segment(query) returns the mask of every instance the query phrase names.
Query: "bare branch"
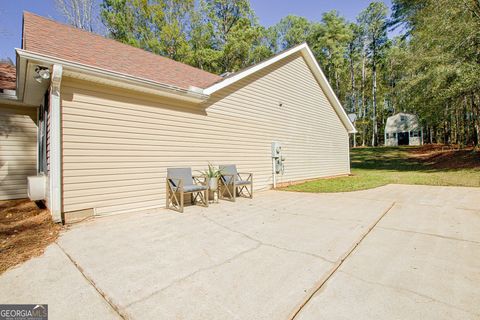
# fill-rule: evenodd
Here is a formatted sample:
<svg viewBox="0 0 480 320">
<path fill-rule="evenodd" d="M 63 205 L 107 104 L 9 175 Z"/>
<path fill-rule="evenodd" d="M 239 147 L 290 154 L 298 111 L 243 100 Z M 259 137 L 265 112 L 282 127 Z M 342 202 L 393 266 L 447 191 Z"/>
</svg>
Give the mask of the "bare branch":
<svg viewBox="0 0 480 320">
<path fill-rule="evenodd" d="M 89 31 L 93 31 L 94 21 L 93 15 L 94 11 L 95 0 L 55 0 L 56 6 L 62 15 L 64 16 L 68 23 L 76 27 Z"/>
</svg>

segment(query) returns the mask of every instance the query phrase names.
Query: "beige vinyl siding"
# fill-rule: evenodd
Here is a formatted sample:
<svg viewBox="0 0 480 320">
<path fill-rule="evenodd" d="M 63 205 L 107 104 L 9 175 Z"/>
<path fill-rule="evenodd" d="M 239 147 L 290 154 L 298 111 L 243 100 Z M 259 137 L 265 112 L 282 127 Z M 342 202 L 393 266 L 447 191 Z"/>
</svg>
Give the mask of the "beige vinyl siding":
<svg viewBox="0 0 480 320">
<path fill-rule="evenodd" d="M 27 176 L 36 175 L 36 154 L 37 150 L 36 145 L 37 134 L 36 117 L 36 109 L 23 107 L 2 105 L 0 103 L 0 200 L 23 198 L 27 198 Z"/>
<path fill-rule="evenodd" d="M 165 180 L 167 167 L 189 166 L 196 170 L 202 169 L 210 162 L 217 164 L 236 163 L 240 172 L 253 172 L 255 190 L 271 188 L 272 180 L 271 141 L 282 142 L 285 159 L 285 175 L 277 177 L 279 182 L 293 181 L 349 173 L 348 138 L 347 132 L 301 56 L 295 55 L 216 93 L 206 104 L 199 106 L 175 103 L 155 97 L 150 97 L 70 79 L 62 80 L 63 196 L 64 212 L 96 207 L 96 214 L 105 214 L 140 208 L 165 205 Z"/>
<path fill-rule="evenodd" d="M 49 209 L 50 207 L 50 112 L 48 112 L 46 122 L 47 120 L 46 129 L 46 172 L 44 172 L 44 174 L 46 178 L 45 199 L 45 204 Z"/>
</svg>

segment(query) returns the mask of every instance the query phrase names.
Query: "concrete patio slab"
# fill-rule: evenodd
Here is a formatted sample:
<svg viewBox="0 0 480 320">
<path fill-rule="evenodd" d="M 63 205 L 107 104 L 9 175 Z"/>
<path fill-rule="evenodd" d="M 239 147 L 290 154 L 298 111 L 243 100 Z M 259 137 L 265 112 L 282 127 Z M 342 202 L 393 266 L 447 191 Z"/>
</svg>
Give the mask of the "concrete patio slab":
<svg viewBox="0 0 480 320">
<path fill-rule="evenodd" d="M 49 303 L 50 319 L 109 318 L 143 319 L 288 319 L 301 306 L 295 319 L 402 319 L 409 318 L 442 319 L 480 319 L 478 288 L 480 284 L 480 211 L 480 189 L 389 185 L 381 188 L 350 193 L 316 194 L 270 191 L 257 194 L 254 199 L 239 199 L 234 203 L 222 201 L 207 208 L 194 206 L 187 208 L 184 214 L 160 209 L 99 218 L 73 226 L 43 255 L 7 272 L 0 277 L 0 303 Z"/>
<path fill-rule="evenodd" d="M 401 192 L 395 205 L 361 243 L 336 272 L 302 309 L 295 319 L 347 319 L 355 315 L 355 319 L 372 319 L 376 318 L 401 319 L 411 318 L 420 319 L 480 319 L 480 297 L 477 292 L 480 285 L 480 210 L 476 210 L 480 201 L 480 189 L 431 187 L 426 191 L 432 195 L 441 195 L 435 205 L 427 205 L 424 198 L 416 200 L 406 192 Z M 369 193 L 363 192 L 355 195 L 364 198 Z M 461 199 L 460 203 L 453 203 L 455 198 Z M 462 196 L 465 191 L 469 197 Z M 411 191 L 419 191 L 416 187 Z"/>
<path fill-rule="evenodd" d="M 466 209 L 460 209 L 449 206 L 432 206 L 407 203 L 397 203 L 388 214 L 380 222 L 376 227 L 387 229 L 407 231 L 421 233 L 454 239 L 471 241 L 480 244 L 480 208 L 478 210 Z"/>
<path fill-rule="evenodd" d="M 380 284 L 368 282 L 338 271 L 332 279 L 329 284 L 309 303 L 304 307 L 302 311 L 295 319 L 309 320 L 330 319 L 340 319 L 344 320 L 355 319 L 361 320 L 382 319 L 400 320 L 407 319 L 422 319 L 443 320 L 460 319 L 471 320 L 479 318 L 466 312 L 447 306 L 428 297 L 424 297 L 405 290 Z"/>
<path fill-rule="evenodd" d="M 281 250 L 269 246 L 259 245 L 258 247 L 234 258 L 220 265 L 198 272 L 191 276 L 176 282 L 169 287 L 146 299 L 127 307 L 128 316 L 134 319 L 148 318 L 167 319 L 286 319 L 295 303 L 301 300 L 308 291 L 312 289 L 318 278 L 327 273 L 333 265 L 309 255 Z"/>
<path fill-rule="evenodd" d="M 176 282 L 201 270 L 213 267 L 257 247 L 257 243 L 241 235 L 231 232 L 208 221 L 197 214 L 179 214 L 164 210 L 154 213 L 144 213 L 104 218 L 76 227 L 61 236 L 58 243 L 81 267 L 86 276 L 93 280 L 98 288 L 103 292 L 112 303 L 123 309 L 129 305 L 147 298 Z"/>
<path fill-rule="evenodd" d="M 377 200 L 381 199 L 387 201 L 394 201 L 398 203 L 413 203 L 419 205 L 427 205 L 435 207 L 441 207 L 445 206 L 463 209 L 469 209 L 478 210 L 480 206 L 479 188 L 463 187 L 437 186 L 415 185 L 391 184 L 377 188 L 349 193 L 337 193 L 340 194 L 349 195 L 350 197 L 357 198 Z"/>
<path fill-rule="evenodd" d="M 121 319 L 113 309 L 84 277 L 57 245 L 53 244 L 46 249 L 44 254 L 4 273 L 0 278 L 0 303 L 5 304 L 48 304 L 49 319 Z"/>
<path fill-rule="evenodd" d="M 145 315 L 162 318 L 198 319 L 198 311 L 207 319 L 224 319 L 235 314 L 241 319 L 250 318 L 254 315 L 256 319 L 286 318 L 306 293 L 314 289 L 318 279 L 329 272 L 333 266 L 391 205 L 389 201 L 355 200 L 347 201 L 334 195 L 286 193 L 269 191 L 257 194 L 254 199 L 239 199 L 234 203 L 226 202 L 206 208 L 200 207 L 189 207 L 184 214 L 163 210 L 152 210 L 145 212 L 101 218 L 75 227 L 60 238 L 58 243 L 82 269 L 84 273 L 119 311 L 125 317 L 135 319 Z"/>
</svg>

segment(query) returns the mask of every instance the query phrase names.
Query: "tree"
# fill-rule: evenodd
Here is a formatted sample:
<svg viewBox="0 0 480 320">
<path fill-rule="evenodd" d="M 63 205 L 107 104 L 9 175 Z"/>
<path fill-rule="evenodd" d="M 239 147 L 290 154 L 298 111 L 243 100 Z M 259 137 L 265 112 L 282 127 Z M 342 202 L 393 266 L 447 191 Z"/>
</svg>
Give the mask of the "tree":
<svg viewBox="0 0 480 320">
<path fill-rule="evenodd" d="M 66 19 L 68 23 L 74 26 L 91 32 L 94 31 L 95 19 L 96 19 L 94 7 L 95 7 L 95 0 L 55 0 L 55 4 L 57 8 Z"/>
<path fill-rule="evenodd" d="M 189 44 L 190 50 L 186 62 L 193 66 L 197 67 L 204 70 L 213 71 L 220 69 L 219 62 L 221 58 L 221 51 L 215 49 L 214 33 L 213 26 L 206 15 L 205 10 L 197 10 L 193 12 L 191 20 L 191 26 L 189 32 Z M 204 8 L 205 4 L 203 0 L 200 0 L 200 7 Z"/>
<path fill-rule="evenodd" d="M 259 59 L 258 54 L 263 55 L 266 53 L 262 50 L 257 50 L 262 43 L 263 29 L 258 25 L 253 11 L 251 8 L 248 0 L 205 0 L 202 9 L 205 11 L 206 23 L 211 26 L 213 38 L 213 49 L 220 51 L 219 67 L 218 72 L 231 72 L 236 71 L 246 66 Z"/>
<path fill-rule="evenodd" d="M 387 21 L 387 9 L 382 2 L 373 2 L 360 13 L 356 23 L 349 23 L 335 11 L 325 13 L 319 22 L 311 22 L 303 17 L 291 15 L 282 18 L 276 25 L 266 28 L 259 24 L 248 0 L 102 0 L 101 17 L 112 38 L 218 74 L 235 71 L 258 62 L 276 53 L 307 41 L 347 112 L 358 113 L 356 125 L 360 132 L 362 145 L 366 144 L 367 136 L 372 136 L 371 145 L 378 145 L 382 136 L 383 124 L 388 116 L 401 110 L 418 114 L 430 141 L 478 145 L 480 138 L 480 49 L 480 2 L 476 0 L 393 0 L 392 17 Z M 387 27 L 402 27 L 403 36 L 388 40 Z M 95 0 L 69 0 L 76 3 Z M 77 13 L 72 6 L 69 12 Z"/>
<path fill-rule="evenodd" d="M 160 53 L 160 46 L 158 42 L 160 34 L 159 27 L 164 18 L 164 14 L 162 8 L 157 4 L 151 4 L 146 0 L 103 0 L 100 13 L 103 23 L 107 27 L 110 37 L 121 42 L 147 50 L 156 53 Z"/>
<path fill-rule="evenodd" d="M 314 52 L 321 64 L 326 69 L 327 77 L 334 85 L 333 86 L 337 95 L 342 101 L 343 95 L 340 89 L 340 74 L 346 65 L 346 61 L 345 57 L 348 45 L 353 36 L 352 31 L 347 24 L 344 18 L 339 16 L 338 12 L 334 11 L 330 11 L 322 15 L 322 24 L 317 25 L 310 37 L 310 41 Z"/>
<path fill-rule="evenodd" d="M 383 2 L 372 2 L 366 9 L 361 12 L 358 20 L 363 27 L 366 33 L 367 48 L 371 63 L 372 71 L 372 132 L 372 146 L 378 145 L 378 134 L 377 111 L 377 66 L 382 53 L 382 51 L 387 40 L 387 8 Z"/>
<path fill-rule="evenodd" d="M 349 40 L 347 45 L 346 54 L 348 61 L 350 80 L 350 90 L 348 104 L 349 102 L 348 108 L 350 112 L 355 113 L 360 117 L 358 105 L 359 105 L 357 98 L 358 94 L 356 84 L 356 79 L 355 75 L 356 71 L 356 66 L 360 58 L 362 50 L 363 41 L 361 28 L 357 24 L 353 23 L 349 23 L 348 26 L 351 37 L 347 40 Z"/>
<path fill-rule="evenodd" d="M 300 44 L 307 41 L 311 34 L 312 29 L 312 25 L 306 18 L 298 16 L 292 15 L 288 15 L 280 20 L 276 25 L 272 27 L 272 31 L 273 31 L 277 34 L 275 46 L 279 51 L 285 50 Z"/>
<path fill-rule="evenodd" d="M 188 45 L 186 37 L 186 31 L 190 24 L 190 19 L 194 6 L 194 0 L 103 0 L 101 7 L 101 16 L 103 21 L 109 32 L 111 37 L 119 41 L 177 60 L 183 60 L 188 54 Z"/>
<path fill-rule="evenodd" d="M 441 0 L 437 1 L 427 0 L 420 7 L 414 2 L 406 4 L 402 1 L 395 1 L 396 5 L 410 5 L 415 8 L 408 22 L 408 28 L 411 30 L 406 52 L 401 63 L 404 69 L 404 76 L 400 84 L 402 98 L 406 105 L 416 111 L 428 128 L 427 133 L 432 141 L 438 141 L 463 145 L 470 144 L 478 144 L 480 133 L 479 110 L 480 94 L 480 85 L 478 79 L 480 72 L 480 21 L 476 14 L 476 0 Z"/>
<path fill-rule="evenodd" d="M 187 30 L 191 25 L 191 18 L 194 8 L 194 0 L 164 0 L 160 2 L 163 8 L 163 21 L 159 21 L 160 26 L 160 43 L 161 51 L 164 55 L 173 59 L 183 61 L 187 55 L 189 50 L 186 35 Z"/>
</svg>

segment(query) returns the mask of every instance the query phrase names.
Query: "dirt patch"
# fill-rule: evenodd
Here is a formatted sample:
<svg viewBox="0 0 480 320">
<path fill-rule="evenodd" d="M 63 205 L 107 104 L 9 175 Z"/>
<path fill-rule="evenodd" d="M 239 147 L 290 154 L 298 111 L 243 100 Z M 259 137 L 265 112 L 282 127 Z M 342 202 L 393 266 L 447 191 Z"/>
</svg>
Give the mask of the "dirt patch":
<svg viewBox="0 0 480 320">
<path fill-rule="evenodd" d="M 420 147 L 411 149 L 410 157 L 412 160 L 419 161 L 433 169 L 480 169 L 480 152 L 476 150 L 472 147 L 468 148 L 460 149 L 450 146 L 438 145 L 427 145 Z"/>
<path fill-rule="evenodd" d="M 35 203 L 29 200 L 24 199 L 16 200 L 0 201 L 0 274 L 4 272 L 9 268 L 25 261 L 31 258 L 42 254 L 46 246 L 55 241 L 61 229 L 60 225 L 54 223 L 48 210 L 39 208 Z"/>
</svg>

